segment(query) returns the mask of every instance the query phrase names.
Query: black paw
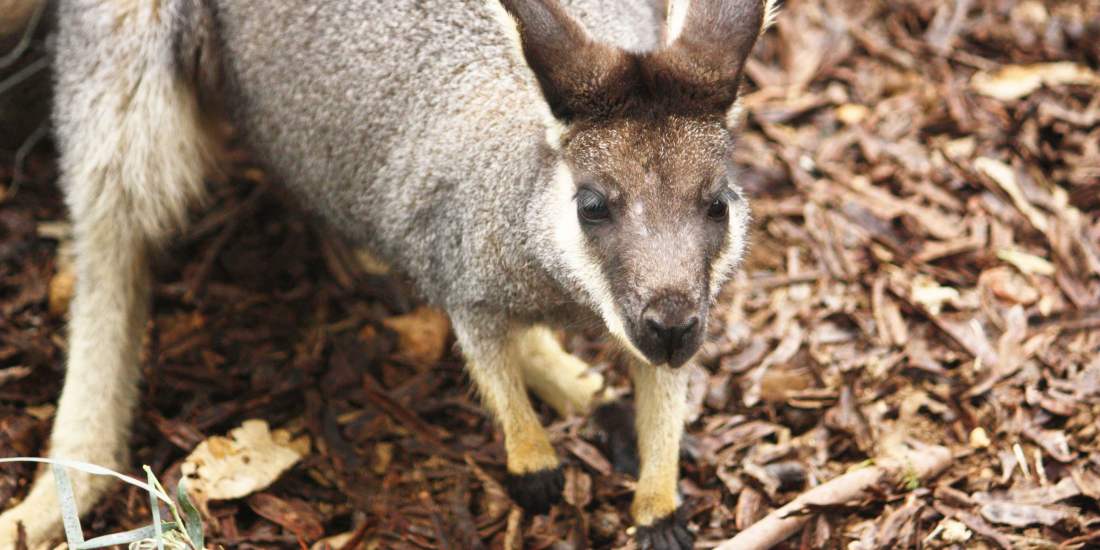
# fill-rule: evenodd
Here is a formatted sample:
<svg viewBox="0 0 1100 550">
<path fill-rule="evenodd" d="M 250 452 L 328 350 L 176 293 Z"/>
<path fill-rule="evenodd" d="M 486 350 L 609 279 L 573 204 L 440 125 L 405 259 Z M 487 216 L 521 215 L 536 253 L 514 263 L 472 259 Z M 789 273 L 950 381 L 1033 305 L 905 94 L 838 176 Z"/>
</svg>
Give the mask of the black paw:
<svg viewBox="0 0 1100 550">
<path fill-rule="evenodd" d="M 639 469 L 639 458 L 637 446 L 637 434 L 635 426 L 635 412 L 632 404 L 619 401 L 603 404 L 592 412 L 591 418 L 597 428 L 595 443 L 611 462 L 615 471 L 637 477 Z"/>
<path fill-rule="evenodd" d="M 551 506 L 561 501 L 564 487 L 564 477 L 562 467 L 558 466 L 557 468 L 544 470 L 518 475 L 509 473 L 505 481 L 506 488 L 511 498 L 518 504 L 527 511 L 534 514 L 543 514 L 548 512 Z"/>
<path fill-rule="evenodd" d="M 679 513 L 674 513 L 647 526 L 637 526 L 636 531 L 636 538 L 638 550 L 689 550 L 693 548 L 694 537 L 686 526 L 686 519 Z"/>
</svg>

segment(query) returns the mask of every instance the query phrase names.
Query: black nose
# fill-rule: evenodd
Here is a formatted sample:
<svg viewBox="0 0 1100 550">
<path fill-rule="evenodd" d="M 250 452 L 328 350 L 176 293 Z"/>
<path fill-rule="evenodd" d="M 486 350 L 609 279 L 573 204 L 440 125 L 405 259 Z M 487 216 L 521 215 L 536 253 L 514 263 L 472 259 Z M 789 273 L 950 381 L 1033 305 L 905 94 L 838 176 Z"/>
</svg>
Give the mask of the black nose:
<svg viewBox="0 0 1100 550">
<path fill-rule="evenodd" d="M 692 357 L 700 345 L 700 317 L 687 299 L 666 298 L 653 301 L 643 312 L 641 318 L 641 336 L 639 343 L 640 349 L 652 363 L 659 364 L 667 363 L 671 366 L 678 367 Z"/>
</svg>

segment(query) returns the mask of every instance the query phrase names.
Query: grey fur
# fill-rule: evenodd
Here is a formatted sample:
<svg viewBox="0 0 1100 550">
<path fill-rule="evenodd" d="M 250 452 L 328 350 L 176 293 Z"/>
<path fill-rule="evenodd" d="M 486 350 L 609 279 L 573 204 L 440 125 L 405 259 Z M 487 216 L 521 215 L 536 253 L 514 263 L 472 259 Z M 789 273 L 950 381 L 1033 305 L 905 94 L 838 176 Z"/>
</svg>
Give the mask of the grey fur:
<svg viewBox="0 0 1100 550">
<path fill-rule="evenodd" d="M 256 9 L 251 3 L 221 2 L 216 8 L 225 55 L 225 76 L 232 90 L 230 111 L 268 166 L 330 224 L 412 279 L 428 300 L 452 310 L 475 308 L 498 312 L 516 321 L 596 319 L 573 298 L 583 291 L 561 276 L 543 209 L 553 168 L 546 151 L 542 98 L 532 76 L 485 2 L 429 0 L 411 7 L 399 2 L 281 2 Z M 654 46 L 659 32 L 651 4 L 574 1 L 594 29 L 607 29 L 616 41 L 633 48 Z"/>
</svg>

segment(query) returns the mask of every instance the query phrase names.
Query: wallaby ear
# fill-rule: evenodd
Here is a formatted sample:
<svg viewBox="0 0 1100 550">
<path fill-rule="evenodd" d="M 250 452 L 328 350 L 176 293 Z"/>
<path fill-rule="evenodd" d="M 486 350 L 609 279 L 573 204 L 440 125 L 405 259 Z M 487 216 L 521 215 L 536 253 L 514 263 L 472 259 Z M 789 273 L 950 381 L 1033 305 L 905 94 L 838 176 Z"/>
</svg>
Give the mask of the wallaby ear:
<svg viewBox="0 0 1100 550">
<path fill-rule="evenodd" d="M 646 77 L 651 88 L 675 101 L 694 103 L 701 107 L 725 110 L 732 106 L 736 98 L 744 63 L 774 10 L 775 0 L 681 0 L 670 4 L 668 22 L 670 29 L 666 31 L 668 46 L 649 55 L 646 64 Z"/>
<path fill-rule="evenodd" d="M 630 55 L 615 47 L 594 41 L 580 23 L 565 12 L 556 0 L 501 0 L 502 6 L 515 20 L 523 53 L 528 65 L 535 74 L 553 115 L 560 120 L 568 121 L 579 116 L 597 116 L 609 114 L 623 104 L 638 81 L 636 65 Z"/>
</svg>

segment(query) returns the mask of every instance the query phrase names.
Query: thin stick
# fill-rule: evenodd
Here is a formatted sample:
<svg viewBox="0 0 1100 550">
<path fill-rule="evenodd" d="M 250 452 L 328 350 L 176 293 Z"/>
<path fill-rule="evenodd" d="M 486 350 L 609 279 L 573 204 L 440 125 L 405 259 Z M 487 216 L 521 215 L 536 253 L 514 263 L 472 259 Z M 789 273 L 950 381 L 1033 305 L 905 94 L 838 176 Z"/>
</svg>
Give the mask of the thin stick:
<svg viewBox="0 0 1100 550">
<path fill-rule="evenodd" d="M 29 22 L 25 28 L 20 40 L 12 50 L 0 57 L 0 69 L 5 68 L 15 63 L 26 51 L 29 47 L 47 6 L 47 1 L 41 0 L 33 13 Z"/>
<path fill-rule="evenodd" d="M 908 449 L 898 457 L 876 460 L 874 465 L 849 472 L 807 491 L 717 547 L 716 550 L 766 550 L 781 542 L 797 532 L 813 515 L 804 513 L 808 508 L 841 504 L 860 499 L 867 495 L 868 490 L 884 482 L 895 484 L 914 477 L 923 480 L 933 477 L 946 469 L 953 456 L 947 448 L 936 446 L 926 446 L 918 449 Z"/>
</svg>

